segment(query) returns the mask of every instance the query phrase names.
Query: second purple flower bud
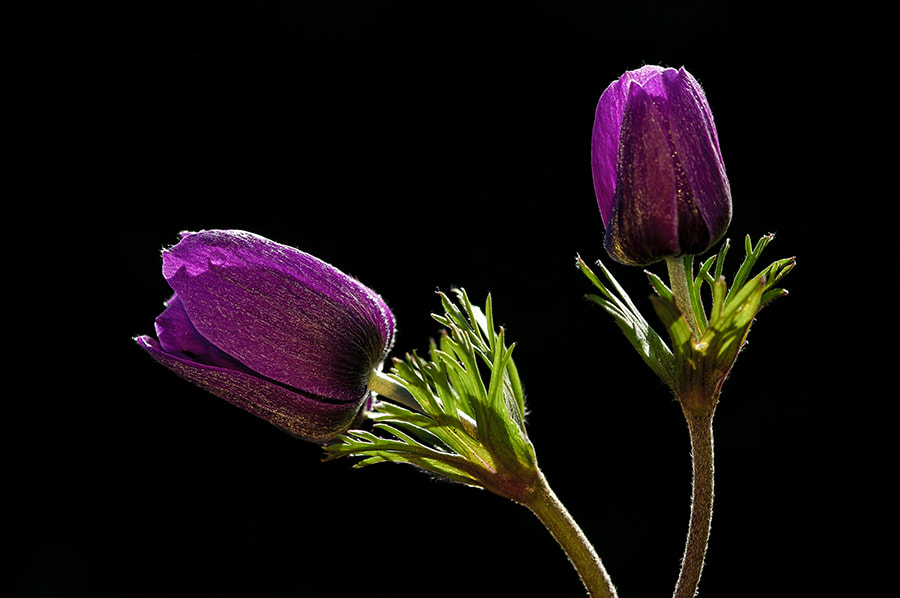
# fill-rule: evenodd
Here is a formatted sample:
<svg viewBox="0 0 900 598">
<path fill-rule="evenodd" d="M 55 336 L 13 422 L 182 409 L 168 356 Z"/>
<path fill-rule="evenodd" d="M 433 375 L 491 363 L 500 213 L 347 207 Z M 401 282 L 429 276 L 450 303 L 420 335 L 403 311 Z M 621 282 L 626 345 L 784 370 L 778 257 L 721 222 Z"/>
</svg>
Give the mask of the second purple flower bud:
<svg viewBox="0 0 900 598">
<path fill-rule="evenodd" d="M 630 265 L 645 265 L 665 258 L 703 253 L 723 236 L 729 225 L 732 213 L 731 194 L 712 114 L 704 93 L 696 79 L 684 69 L 646 66 L 626 73 L 605 90 L 597 104 L 592 139 L 592 168 L 595 192 L 606 232 L 605 246 L 609 255 L 619 262 Z"/>
</svg>

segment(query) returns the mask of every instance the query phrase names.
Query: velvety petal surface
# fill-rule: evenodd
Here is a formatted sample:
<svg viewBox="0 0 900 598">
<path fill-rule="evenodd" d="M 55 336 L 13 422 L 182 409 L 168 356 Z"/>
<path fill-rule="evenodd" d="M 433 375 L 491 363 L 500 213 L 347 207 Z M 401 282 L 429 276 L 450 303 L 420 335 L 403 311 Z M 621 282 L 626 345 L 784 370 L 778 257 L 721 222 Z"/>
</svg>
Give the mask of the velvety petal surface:
<svg viewBox="0 0 900 598">
<path fill-rule="evenodd" d="M 185 235 L 181 242 L 163 253 L 163 274 L 183 305 L 184 310 L 198 335 L 254 372 L 298 391 L 339 401 L 357 403 L 366 396 L 369 371 L 384 359 L 393 342 L 394 322 L 390 311 L 379 296 L 356 280 L 313 256 L 247 232 L 214 230 Z"/>
<path fill-rule="evenodd" d="M 665 69 L 658 66 L 648 65 L 634 71 L 630 71 L 608 86 L 601 96 L 596 107 L 592 138 L 592 170 L 596 197 L 604 225 L 608 224 L 612 211 L 615 193 L 621 134 L 620 130 L 626 107 L 630 87 L 634 84 L 644 87 L 651 95 L 660 95 L 664 89 L 661 76 Z"/>
<path fill-rule="evenodd" d="M 696 80 L 685 69 L 680 68 L 668 94 L 671 137 L 674 150 L 686 178 L 692 197 L 692 201 L 707 230 L 707 238 L 694 247 L 681 246 L 685 253 L 700 253 L 723 236 L 730 223 L 732 212 L 730 186 L 726 174 L 712 114 L 705 96 Z M 699 228 L 699 224 L 695 227 L 689 223 L 685 228 Z"/>
<path fill-rule="evenodd" d="M 242 371 L 198 363 L 184 356 L 169 353 L 155 340 L 146 335 L 136 339 L 139 345 L 157 361 L 183 378 L 210 392 L 304 440 L 315 442 L 324 442 L 345 431 L 351 427 L 361 407 L 361 403 L 335 403 L 313 396 L 304 394 Z"/>
<path fill-rule="evenodd" d="M 162 314 L 156 318 L 155 327 L 160 348 L 167 353 L 175 355 L 180 355 L 184 358 L 203 364 L 226 368 L 251 373 L 238 361 L 228 355 L 200 335 L 191 323 L 182 302 L 175 294 L 171 299 L 166 302 L 166 308 Z"/>
<path fill-rule="evenodd" d="M 677 232 L 678 223 L 676 171 L 673 166 L 666 114 L 652 95 L 639 85 L 629 87 L 629 98 L 622 122 L 622 160 L 618 171 L 617 196 L 605 235 L 606 249 L 610 255 L 622 263 L 638 265 L 643 262 L 634 260 L 633 256 L 663 256 L 678 251 Z"/>
</svg>

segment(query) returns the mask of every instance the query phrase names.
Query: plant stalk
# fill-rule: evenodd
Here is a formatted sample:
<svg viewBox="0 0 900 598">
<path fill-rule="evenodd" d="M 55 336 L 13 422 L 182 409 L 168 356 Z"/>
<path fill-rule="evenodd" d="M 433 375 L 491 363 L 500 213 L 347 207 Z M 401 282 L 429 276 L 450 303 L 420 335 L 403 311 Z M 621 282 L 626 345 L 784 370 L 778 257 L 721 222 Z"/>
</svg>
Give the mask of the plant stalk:
<svg viewBox="0 0 900 598">
<path fill-rule="evenodd" d="M 666 261 L 672 293 L 677 307 L 686 320 L 695 338 L 699 338 L 696 324 L 688 285 L 689 283 L 688 274 L 685 269 L 684 258 L 680 257 L 667 257 Z"/>
<path fill-rule="evenodd" d="M 692 452 L 693 485 L 689 528 L 679 576 L 674 593 L 674 598 L 693 598 L 696 593 L 704 563 L 709 538 L 713 504 L 714 476 L 714 457 L 712 423 L 713 413 L 702 415 L 695 415 L 684 411 L 689 429 Z"/>
<path fill-rule="evenodd" d="M 617 594 L 610 578 L 594 548 L 549 485 L 543 473 L 538 471 L 539 484 L 537 490 L 521 503 L 530 509 L 538 518 L 560 545 L 575 568 L 591 598 L 616 598 Z"/>
</svg>

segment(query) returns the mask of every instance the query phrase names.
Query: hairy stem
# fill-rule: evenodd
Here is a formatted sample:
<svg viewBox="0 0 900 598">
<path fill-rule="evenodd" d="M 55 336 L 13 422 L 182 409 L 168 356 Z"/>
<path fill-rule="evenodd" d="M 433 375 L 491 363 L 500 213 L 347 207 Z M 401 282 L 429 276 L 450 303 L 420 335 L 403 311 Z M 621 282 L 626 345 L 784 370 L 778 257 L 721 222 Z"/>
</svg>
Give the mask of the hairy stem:
<svg viewBox="0 0 900 598">
<path fill-rule="evenodd" d="M 671 288 L 676 305 L 686 320 L 695 338 L 698 338 L 698 332 L 688 286 L 688 273 L 686 271 L 683 258 L 679 257 L 675 258 L 670 257 L 666 259 Z"/>
<path fill-rule="evenodd" d="M 573 565 L 592 598 L 616 598 L 617 594 L 611 580 L 594 548 L 548 484 L 542 472 L 538 472 L 539 484 L 535 492 L 526 500 L 522 501 L 523 505 L 529 508 L 538 518 L 560 545 Z"/>
<path fill-rule="evenodd" d="M 679 576 L 674 593 L 674 598 L 691 598 L 695 596 L 700 579 L 708 543 L 712 515 L 714 480 L 714 461 L 712 423 L 713 414 L 696 415 L 684 411 L 689 429 L 692 452 L 693 486 L 689 528 Z"/>
</svg>

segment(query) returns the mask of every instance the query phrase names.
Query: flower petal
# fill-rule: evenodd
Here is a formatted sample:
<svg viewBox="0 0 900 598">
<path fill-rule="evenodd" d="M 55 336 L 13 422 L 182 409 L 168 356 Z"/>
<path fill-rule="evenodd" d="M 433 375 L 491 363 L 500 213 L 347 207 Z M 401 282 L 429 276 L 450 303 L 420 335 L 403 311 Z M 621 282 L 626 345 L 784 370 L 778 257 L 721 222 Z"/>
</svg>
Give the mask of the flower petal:
<svg viewBox="0 0 900 598">
<path fill-rule="evenodd" d="M 238 361 L 228 355 L 200 335 L 191 323 L 182 302 L 175 294 L 166 304 L 166 308 L 162 314 L 156 318 L 155 326 L 161 349 L 170 354 L 180 354 L 190 360 L 204 364 L 237 370 L 246 371 L 245 367 Z"/>
<path fill-rule="evenodd" d="M 693 202 L 703 220 L 703 224 L 687 225 L 683 228 L 699 229 L 704 226 L 710 234 L 696 247 L 681 247 L 687 253 L 699 253 L 717 241 L 726 231 L 731 219 L 731 193 L 711 112 L 704 94 L 696 80 L 682 68 L 678 72 L 669 90 L 669 105 L 670 125 L 673 145 L 693 196 Z"/>
<path fill-rule="evenodd" d="M 184 357 L 168 353 L 153 339 L 146 335 L 135 339 L 154 359 L 183 378 L 302 439 L 313 442 L 325 442 L 346 431 L 352 426 L 364 401 L 353 403 L 335 403 L 319 397 L 305 395 L 245 372 L 197 363 Z"/>
<path fill-rule="evenodd" d="M 384 359 L 393 341 L 394 327 L 392 314 L 378 295 L 354 279 L 315 257 L 248 232 L 212 230 L 187 235 L 176 245 L 163 253 L 163 273 L 183 304 L 190 321 L 201 336 L 255 372 L 303 392 L 356 404 L 366 394 L 369 371 Z"/>
<path fill-rule="evenodd" d="M 629 89 L 629 96 L 622 122 L 622 146 L 614 207 L 605 235 L 606 248 L 612 257 L 625 264 L 642 265 L 668 255 L 677 254 L 679 249 L 677 232 L 678 218 L 676 199 L 676 173 L 673 167 L 666 115 L 652 95 L 639 85 L 633 83 Z M 653 257 L 647 261 L 635 261 L 634 256 Z"/>
<path fill-rule="evenodd" d="M 612 212 L 616 187 L 617 167 L 620 151 L 620 129 L 631 85 L 635 84 L 643 87 L 653 95 L 660 95 L 664 89 L 660 76 L 666 70 L 658 66 L 648 65 L 634 71 L 630 71 L 608 86 L 601 96 L 596 107 L 592 138 L 592 169 L 595 192 L 604 226 L 608 224 Z"/>
</svg>

